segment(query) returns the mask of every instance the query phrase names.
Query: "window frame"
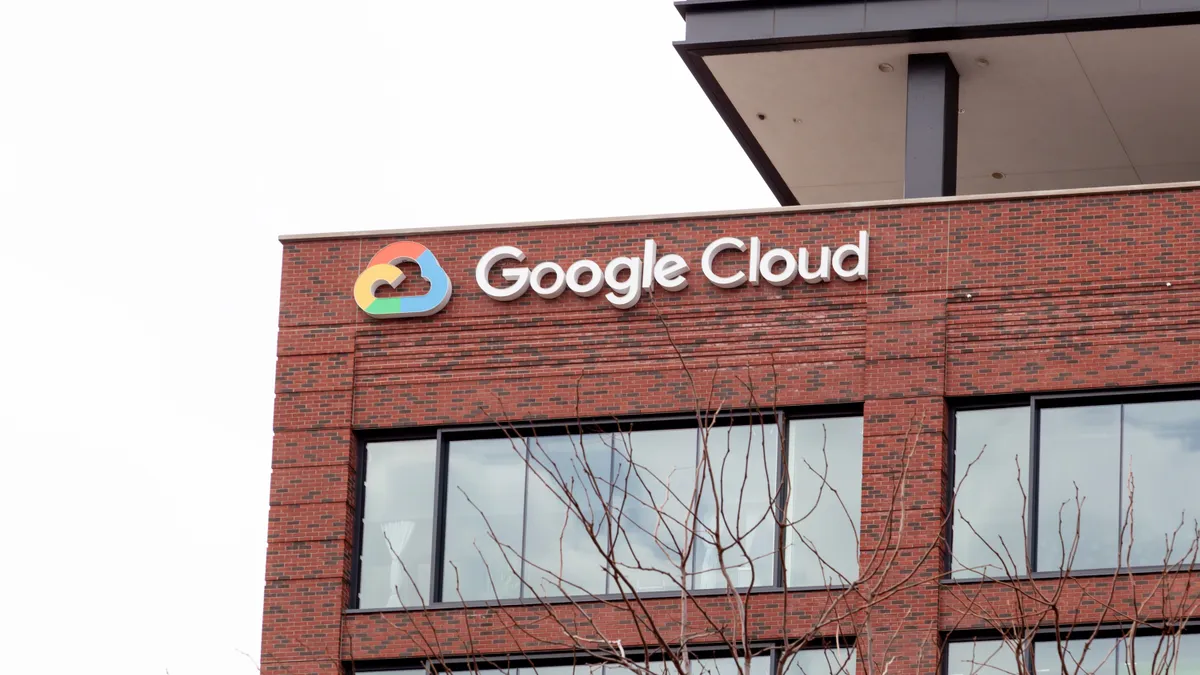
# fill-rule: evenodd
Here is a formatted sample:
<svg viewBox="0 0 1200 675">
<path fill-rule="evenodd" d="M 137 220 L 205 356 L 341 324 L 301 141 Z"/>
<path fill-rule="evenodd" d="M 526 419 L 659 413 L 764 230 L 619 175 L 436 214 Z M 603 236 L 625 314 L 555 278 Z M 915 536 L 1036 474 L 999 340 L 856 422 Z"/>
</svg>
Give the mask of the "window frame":
<svg viewBox="0 0 1200 675">
<path fill-rule="evenodd" d="M 1029 476 L 1026 520 L 1030 569 L 1014 578 L 1041 579 L 1068 577 L 1110 576 L 1116 573 L 1132 573 L 1163 572 L 1162 565 L 1073 569 L 1064 573 L 1057 570 L 1038 571 L 1038 537 L 1041 477 L 1041 450 L 1040 446 L 1041 410 L 1046 409 L 1195 400 L 1200 400 L 1200 385 L 1176 386 L 1091 390 L 1076 392 L 1060 392 L 970 397 L 954 401 L 948 399 L 949 469 L 951 484 L 944 497 L 948 515 L 943 535 L 947 542 L 942 583 L 956 584 L 985 583 L 987 579 L 979 577 L 952 578 L 956 511 L 953 503 L 957 486 L 957 413 L 961 411 L 991 410 L 1026 406 L 1029 410 L 1030 428 L 1028 456 Z"/>
<path fill-rule="evenodd" d="M 1034 652 L 1038 643 L 1051 643 L 1057 641 L 1056 630 L 1060 632 L 1062 641 L 1094 638 L 1096 640 L 1119 639 L 1129 636 L 1131 627 L 1129 623 L 1110 622 L 1090 625 L 1067 625 L 1057 629 L 1053 626 L 1045 626 L 1032 631 L 1035 636 L 1030 644 L 1031 648 L 1022 655 L 1028 672 L 1034 672 L 1033 666 Z M 952 644 L 965 644 L 981 642 L 1002 642 L 1004 637 L 999 631 L 989 628 L 982 629 L 947 632 L 941 633 L 941 665 L 938 675 L 949 675 L 949 649 Z M 1163 626 L 1154 624 L 1141 624 L 1133 628 L 1133 637 L 1154 637 L 1163 635 Z M 1192 636 L 1200 634 L 1200 619 L 1188 620 L 1179 632 L 1181 636 Z"/>
<path fill-rule="evenodd" d="M 403 429 L 370 429 L 355 431 L 357 473 L 356 482 L 349 603 L 345 613 L 405 612 L 416 608 L 362 608 L 359 602 L 362 577 L 362 556 L 367 475 L 367 448 L 369 444 L 397 441 L 436 440 L 433 538 L 429 589 L 426 599 L 426 608 L 439 609 L 578 602 L 580 598 L 591 599 L 591 595 L 545 598 L 517 598 L 462 601 L 445 600 L 442 596 L 444 578 L 450 447 L 453 441 L 503 438 L 518 434 L 526 440 L 541 430 L 552 430 L 554 435 L 604 433 L 628 433 L 642 431 L 695 428 L 699 440 L 700 424 L 731 422 L 739 425 L 774 424 L 779 431 L 776 479 L 781 482 L 775 506 L 783 508 L 791 483 L 784 474 L 786 453 L 790 452 L 788 422 L 792 420 L 854 417 L 865 418 L 862 402 L 798 407 L 781 407 L 769 410 L 734 410 L 703 414 L 685 413 L 641 416 L 494 423 L 440 427 L 415 427 Z M 750 593 L 789 591 L 826 590 L 826 586 L 788 587 L 783 579 L 783 560 L 776 536 L 771 582 L 756 585 L 744 591 Z M 698 588 L 687 591 L 693 596 L 722 595 L 728 592 L 726 588 L 704 589 Z M 639 598 L 677 597 L 678 591 L 640 592 Z M 593 594 L 600 600 L 619 599 L 620 593 Z"/>
</svg>

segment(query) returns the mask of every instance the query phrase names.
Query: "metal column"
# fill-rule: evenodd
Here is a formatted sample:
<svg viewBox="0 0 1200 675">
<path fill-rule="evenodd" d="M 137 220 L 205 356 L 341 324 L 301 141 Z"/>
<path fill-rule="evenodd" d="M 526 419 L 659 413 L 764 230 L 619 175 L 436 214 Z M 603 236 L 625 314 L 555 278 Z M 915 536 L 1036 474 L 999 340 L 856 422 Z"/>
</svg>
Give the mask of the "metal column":
<svg viewBox="0 0 1200 675">
<path fill-rule="evenodd" d="M 943 53 L 909 55 L 908 67 L 904 192 L 906 198 L 949 196 L 956 194 L 958 127 L 958 98 L 959 76 L 949 56 Z"/>
</svg>

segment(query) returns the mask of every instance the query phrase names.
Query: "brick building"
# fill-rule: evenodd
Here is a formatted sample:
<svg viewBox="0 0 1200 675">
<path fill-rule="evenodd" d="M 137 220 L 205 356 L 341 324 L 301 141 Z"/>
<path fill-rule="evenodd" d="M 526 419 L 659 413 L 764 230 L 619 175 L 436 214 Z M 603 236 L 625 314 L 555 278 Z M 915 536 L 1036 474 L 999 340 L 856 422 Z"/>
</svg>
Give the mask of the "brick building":
<svg viewBox="0 0 1200 675">
<path fill-rule="evenodd" d="M 833 675 L 1004 672 L 1200 672 L 1200 637 L 1191 634 L 1200 599 L 1195 563 L 1200 471 L 1200 182 L 1200 163 L 1200 139 L 1191 127 L 1200 106 L 1187 54 L 1200 54 L 1200 10 L 1185 2 L 776 2 L 692 0 L 678 4 L 688 27 L 679 50 L 785 207 L 763 211 L 430 230 L 285 237 L 262 660 L 266 673 L 606 670 L 674 673 L 686 652 L 692 672 Z"/>
</svg>

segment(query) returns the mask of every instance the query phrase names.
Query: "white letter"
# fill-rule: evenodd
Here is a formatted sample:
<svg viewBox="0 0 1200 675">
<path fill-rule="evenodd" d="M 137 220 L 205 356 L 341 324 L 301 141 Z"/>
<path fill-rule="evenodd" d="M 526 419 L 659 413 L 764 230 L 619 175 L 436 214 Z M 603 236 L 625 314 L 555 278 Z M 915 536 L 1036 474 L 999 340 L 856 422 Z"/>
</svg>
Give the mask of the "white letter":
<svg viewBox="0 0 1200 675">
<path fill-rule="evenodd" d="M 758 237 L 751 237 L 750 250 L 749 273 L 749 280 L 752 285 L 757 286 L 759 282 L 759 269 L 761 254 L 761 243 Z"/>
<path fill-rule="evenodd" d="M 843 280 L 850 281 L 867 278 L 868 235 L 866 231 L 859 231 L 859 244 L 848 244 L 838 248 L 833 257 L 832 263 L 834 272 Z M 853 269 L 848 271 L 843 266 L 846 258 L 852 255 L 857 255 L 857 261 Z"/>
<path fill-rule="evenodd" d="M 642 274 L 641 282 L 643 290 L 651 290 L 653 283 L 653 270 L 655 265 L 656 247 L 656 242 L 652 239 L 647 239 L 645 242 L 644 254 L 642 266 Z"/>
<path fill-rule="evenodd" d="M 712 284 L 722 288 L 735 288 L 743 284 L 746 279 L 746 274 L 741 271 L 727 277 L 722 277 L 715 274 L 712 268 L 715 257 L 720 253 L 728 249 L 736 249 L 742 252 L 746 251 L 746 246 L 741 240 L 730 237 L 725 237 L 712 242 L 706 249 L 702 258 L 702 271 Z"/>
<path fill-rule="evenodd" d="M 797 265 L 795 257 L 788 251 L 784 249 L 772 249 L 762 256 L 760 267 L 762 278 L 774 286 L 783 286 L 793 282 L 797 275 Z M 784 266 L 782 271 L 776 275 L 773 270 L 775 262 L 783 261 Z"/>
<path fill-rule="evenodd" d="M 656 282 L 666 290 L 676 292 L 682 290 L 688 286 L 688 278 L 681 276 L 690 270 L 688 263 L 680 256 L 676 254 L 669 254 L 656 262 L 653 272 Z"/>
<path fill-rule="evenodd" d="M 599 292 L 603 285 L 604 281 L 603 273 L 599 265 L 593 261 L 584 259 L 573 263 L 568 269 L 566 275 L 566 285 L 577 295 L 581 297 L 589 297 Z M 591 273 L 587 284 L 581 284 L 578 279 L 584 271 Z"/>
<path fill-rule="evenodd" d="M 565 289 L 564 271 L 559 265 L 553 262 L 543 262 L 534 267 L 530 276 L 530 286 L 535 293 L 543 298 L 550 299 L 558 297 Z M 543 278 L 549 274 L 554 274 L 554 280 L 547 288 L 542 285 Z"/>
<path fill-rule="evenodd" d="M 799 249 L 797 258 L 798 270 L 799 275 L 808 283 L 813 283 L 826 282 L 830 280 L 830 261 L 831 253 L 829 247 L 822 247 L 821 252 L 821 262 L 816 272 L 810 273 L 808 269 L 808 250 L 804 248 Z"/>
<path fill-rule="evenodd" d="M 615 306 L 622 309 L 628 309 L 639 301 L 641 293 L 640 279 L 641 275 L 641 261 L 635 258 L 623 257 L 613 258 L 605 270 L 605 280 L 608 286 L 614 291 L 606 294 L 606 299 Z M 630 272 L 629 277 L 624 281 L 618 281 L 618 274 L 626 269 Z"/>
<path fill-rule="evenodd" d="M 478 286 L 489 296 L 500 301 L 510 301 L 520 297 L 529 287 L 529 270 L 525 268 L 513 268 L 502 270 L 501 276 L 510 281 L 515 282 L 511 286 L 503 289 L 492 286 L 489 281 L 489 276 L 492 269 L 499 261 L 511 259 L 521 262 L 525 260 L 525 254 L 514 246 L 503 246 L 492 249 L 480 259 L 476 269 L 476 279 Z"/>
</svg>

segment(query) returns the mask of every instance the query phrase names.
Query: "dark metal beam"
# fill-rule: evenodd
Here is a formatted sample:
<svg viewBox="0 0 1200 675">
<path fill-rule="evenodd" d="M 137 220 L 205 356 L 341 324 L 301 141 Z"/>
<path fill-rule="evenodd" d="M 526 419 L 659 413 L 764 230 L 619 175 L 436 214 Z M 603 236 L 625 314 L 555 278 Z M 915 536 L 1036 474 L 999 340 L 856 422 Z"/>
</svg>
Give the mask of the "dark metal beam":
<svg viewBox="0 0 1200 675">
<path fill-rule="evenodd" d="M 958 130 L 958 104 L 959 76 L 948 53 L 914 54 L 909 55 L 906 123 L 904 197 L 911 198 L 950 196 L 956 194 Z"/>
</svg>

